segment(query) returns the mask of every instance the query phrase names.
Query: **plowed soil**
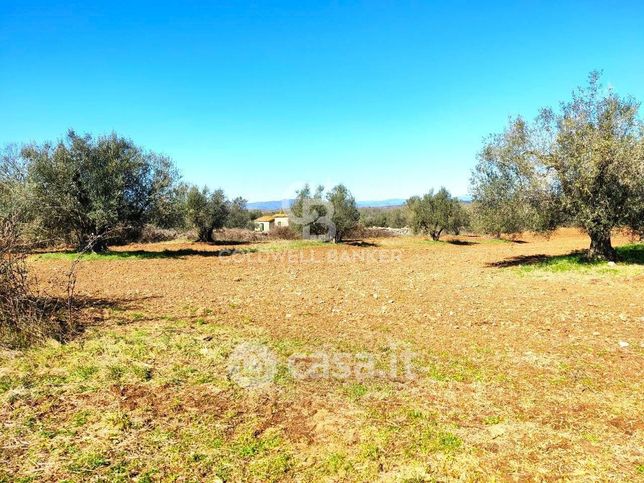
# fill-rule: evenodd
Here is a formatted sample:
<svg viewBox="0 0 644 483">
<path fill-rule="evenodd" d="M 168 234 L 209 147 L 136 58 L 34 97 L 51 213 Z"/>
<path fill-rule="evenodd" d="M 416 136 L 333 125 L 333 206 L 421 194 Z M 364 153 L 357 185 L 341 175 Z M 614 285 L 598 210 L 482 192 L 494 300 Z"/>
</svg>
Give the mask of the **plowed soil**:
<svg viewBox="0 0 644 483">
<path fill-rule="evenodd" d="M 76 292 L 89 303 L 84 312 L 91 324 L 83 334 L 68 344 L 5 354 L 1 360 L 6 385 L 0 419 L 4 429 L 0 466 L 5 466 L 6 477 L 65 478 L 224 480 L 480 480 L 635 479 L 644 477 L 643 433 L 644 270 L 641 265 L 572 271 L 526 270 L 532 263 L 587 247 L 588 238 L 574 230 L 562 230 L 549 239 L 527 236 L 516 242 L 461 236 L 438 243 L 412 237 L 371 240 L 351 245 L 323 245 L 294 242 L 229 246 L 188 243 L 133 245 L 113 249 L 134 256 L 80 262 Z M 413 377 L 399 370 L 394 374 L 293 376 L 287 363 L 294 356 L 319 358 L 319 354 L 369 355 L 380 368 L 405 351 L 412 354 Z M 231 377 L 227 362 L 235 347 L 244 342 L 264 345 L 276 356 L 277 371 L 270 383 L 243 389 Z M 45 285 L 69 268 L 69 260 L 34 260 L 32 265 Z M 629 242 L 618 235 L 615 245 Z"/>
</svg>

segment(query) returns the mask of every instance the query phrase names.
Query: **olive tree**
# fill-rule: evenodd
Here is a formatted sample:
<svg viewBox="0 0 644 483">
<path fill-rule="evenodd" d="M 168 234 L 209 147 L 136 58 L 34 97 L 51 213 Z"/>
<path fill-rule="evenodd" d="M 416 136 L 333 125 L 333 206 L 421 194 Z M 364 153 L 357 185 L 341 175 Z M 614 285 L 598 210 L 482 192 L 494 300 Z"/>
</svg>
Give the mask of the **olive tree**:
<svg viewBox="0 0 644 483">
<path fill-rule="evenodd" d="M 336 242 L 342 241 L 357 225 L 360 218 L 360 214 L 354 197 L 344 184 L 339 184 L 330 190 L 326 197 L 333 208 L 331 218 L 334 228 L 333 240 Z"/>
<path fill-rule="evenodd" d="M 251 214 L 247 208 L 247 200 L 241 197 L 237 197 L 228 203 L 229 209 L 225 225 L 226 228 L 250 228 L 252 224 L 251 219 Z"/>
<path fill-rule="evenodd" d="M 202 190 L 194 186 L 189 189 L 187 194 L 186 205 L 186 214 L 188 222 L 197 229 L 198 235 L 198 240 L 204 242 L 213 242 L 213 232 L 214 230 L 223 228 L 228 216 L 229 210 L 228 202 L 223 191 L 219 189 L 212 192 L 205 186 Z"/>
<path fill-rule="evenodd" d="M 599 73 L 592 72 L 587 86 L 574 91 L 571 99 L 561 104 L 559 110 L 543 109 L 533 123 L 529 124 L 521 118 L 513 119 L 503 133 L 487 139 L 472 177 L 472 190 L 474 203 L 492 215 L 494 230 L 529 229 L 536 231 L 548 231 L 564 224 L 572 224 L 585 230 L 590 238 L 589 257 L 616 260 L 616 253 L 611 244 L 611 231 L 617 227 L 627 227 L 641 234 L 644 209 L 644 126 L 638 115 L 639 103 L 631 98 L 621 97 L 611 90 L 606 90 L 601 86 Z"/>
<path fill-rule="evenodd" d="M 295 230 L 302 231 L 303 236 L 306 238 L 311 235 L 316 236 L 324 235 L 328 232 L 329 226 L 329 222 L 328 215 L 330 210 L 327 201 L 324 200 L 324 187 L 319 185 L 313 193 L 308 183 L 296 192 L 296 196 L 290 208 L 291 218 L 290 224 Z"/>
<path fill-rule="evenodd" d="M 459 200 L 451 195 L 445 188 L 441 188 L 436 194 L 433 190 L 421 197 L 415 196 L 407 200 L 407 205 L 411 214 L 411 226 L 415 233 L 426 234 L 430 235 L 433 240 L 438 241 L 443 232 L 447 231 L 458 232 L 465 222 L 467 216 Z"/>
<path fill-rule="evenodd" d="M 65 138 L 56 143 L 34 144 L 22 148 L 22 155 L 28 166 L 28 181 L 36 206 L 36 215 L 39 223 L 46 232 L 75 244 L 79 250 L 89 248 L 95 251 L 103 251 L 107 249 L 109 233 L 116 228 L 139 228 L 151 218 L 157 204 L 173 189 L 178 176 L 169 158 L 142 149 L 128 139 L 112 134 L 95 138 L 88 135 L 80 136 L 70 130 Z"/>
</svg>

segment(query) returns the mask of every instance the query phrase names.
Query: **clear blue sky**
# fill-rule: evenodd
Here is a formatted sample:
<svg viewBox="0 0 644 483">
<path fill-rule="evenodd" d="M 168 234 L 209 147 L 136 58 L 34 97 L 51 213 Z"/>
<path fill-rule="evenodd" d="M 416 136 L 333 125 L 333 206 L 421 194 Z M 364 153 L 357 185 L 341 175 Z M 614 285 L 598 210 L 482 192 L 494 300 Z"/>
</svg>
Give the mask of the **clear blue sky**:
<svg viewBox="0 0 644 483">
<path fill-rule="evenodd" d="M 509 114 L 534 115 L 539 106 L 557 104 L 596 67 L 605 70 L 604 80 L 620 92 L 644 100 L 644 3 L 636 1 L 533 1 L 496 2 L 492 7 L 469 1 L 255 2 L 227 1 L 144 2 L 40 1 L 0 1 L 0 143 L 57 139 L 69 128 L 95 134 L 115 131 L 174 159 L 187 181 L 224 188 L 230 196 L 242 195 L 252 201 L 285 198 L 301 180 L 329 184 L 344 181 L 360 200 L 405 197 L 444 185 L 457 194 L 465 194 L 477 150 L 485 134 L 502 129 Z"/>
</svg>

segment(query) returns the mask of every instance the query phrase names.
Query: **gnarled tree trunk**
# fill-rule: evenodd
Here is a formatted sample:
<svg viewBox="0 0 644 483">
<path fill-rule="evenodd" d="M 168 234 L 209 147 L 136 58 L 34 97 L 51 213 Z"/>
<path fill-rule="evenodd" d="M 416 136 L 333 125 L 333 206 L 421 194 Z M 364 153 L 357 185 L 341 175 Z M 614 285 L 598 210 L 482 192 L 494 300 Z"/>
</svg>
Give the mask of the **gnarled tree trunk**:
<svg viewBox="0 0 644 483">
<path fill-rule="evenodd" d="M 431 232 L 430 234 L 433 241 L 439 241 L 441 235 L 443 230 L 443 228 L 439 228 L 441 229 L 436 229 Z"/>
<path fill-rule="evenodd" d="M 588 251 L 588 257 L 592 259 L 603 259 L 613 261 L 617 260 L 617 254 L 611 243 L 611 238 L 610 231 L 601 231 L 595 232 L 591 231 L 589 234 L 591 241 L 590 247 Z"/>
</svg>

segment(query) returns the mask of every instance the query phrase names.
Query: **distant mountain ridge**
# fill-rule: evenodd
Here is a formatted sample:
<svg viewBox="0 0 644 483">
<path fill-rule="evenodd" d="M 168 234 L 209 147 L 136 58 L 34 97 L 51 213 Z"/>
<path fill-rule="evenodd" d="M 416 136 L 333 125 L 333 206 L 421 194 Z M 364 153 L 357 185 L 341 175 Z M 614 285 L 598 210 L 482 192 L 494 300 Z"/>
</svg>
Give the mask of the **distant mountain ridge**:
<svg viewBox="0 0 644 483">
<path fill-rule="evenodd" d="M 248 209 L 255 209 L 265 211 L 278 211 L 290 208 L 295 199 L 287 199 L 285 200 L 260 201 L 247 203 Z M 357 201 L 357 206 L 363 208 L 372 207 L 370 208 L 393 207 L 405 205 L 406 199 L 398 198 L 392 198 L 390 199 Z M 466 195 L 457 197 L 462 201 L 466 203 L 471 202 L 471 197 Z"/>
<path fill-rule="evenodd" d="M 289 199 L 285 200 L 279 200 L 265 201 L 251 202 L 247 203 L 248 209 L 257 209 L 265 211 L 274 211 L 281 210 L 285 208 L 289 208 L 294 201 L 294 199 Z M 357 201 L 358 207 L 386 207 L 399 206 L 404 204 L 406 200 L 405 199 L 393 198 L 394 199 L 377 200 Z"/>
</svg>

